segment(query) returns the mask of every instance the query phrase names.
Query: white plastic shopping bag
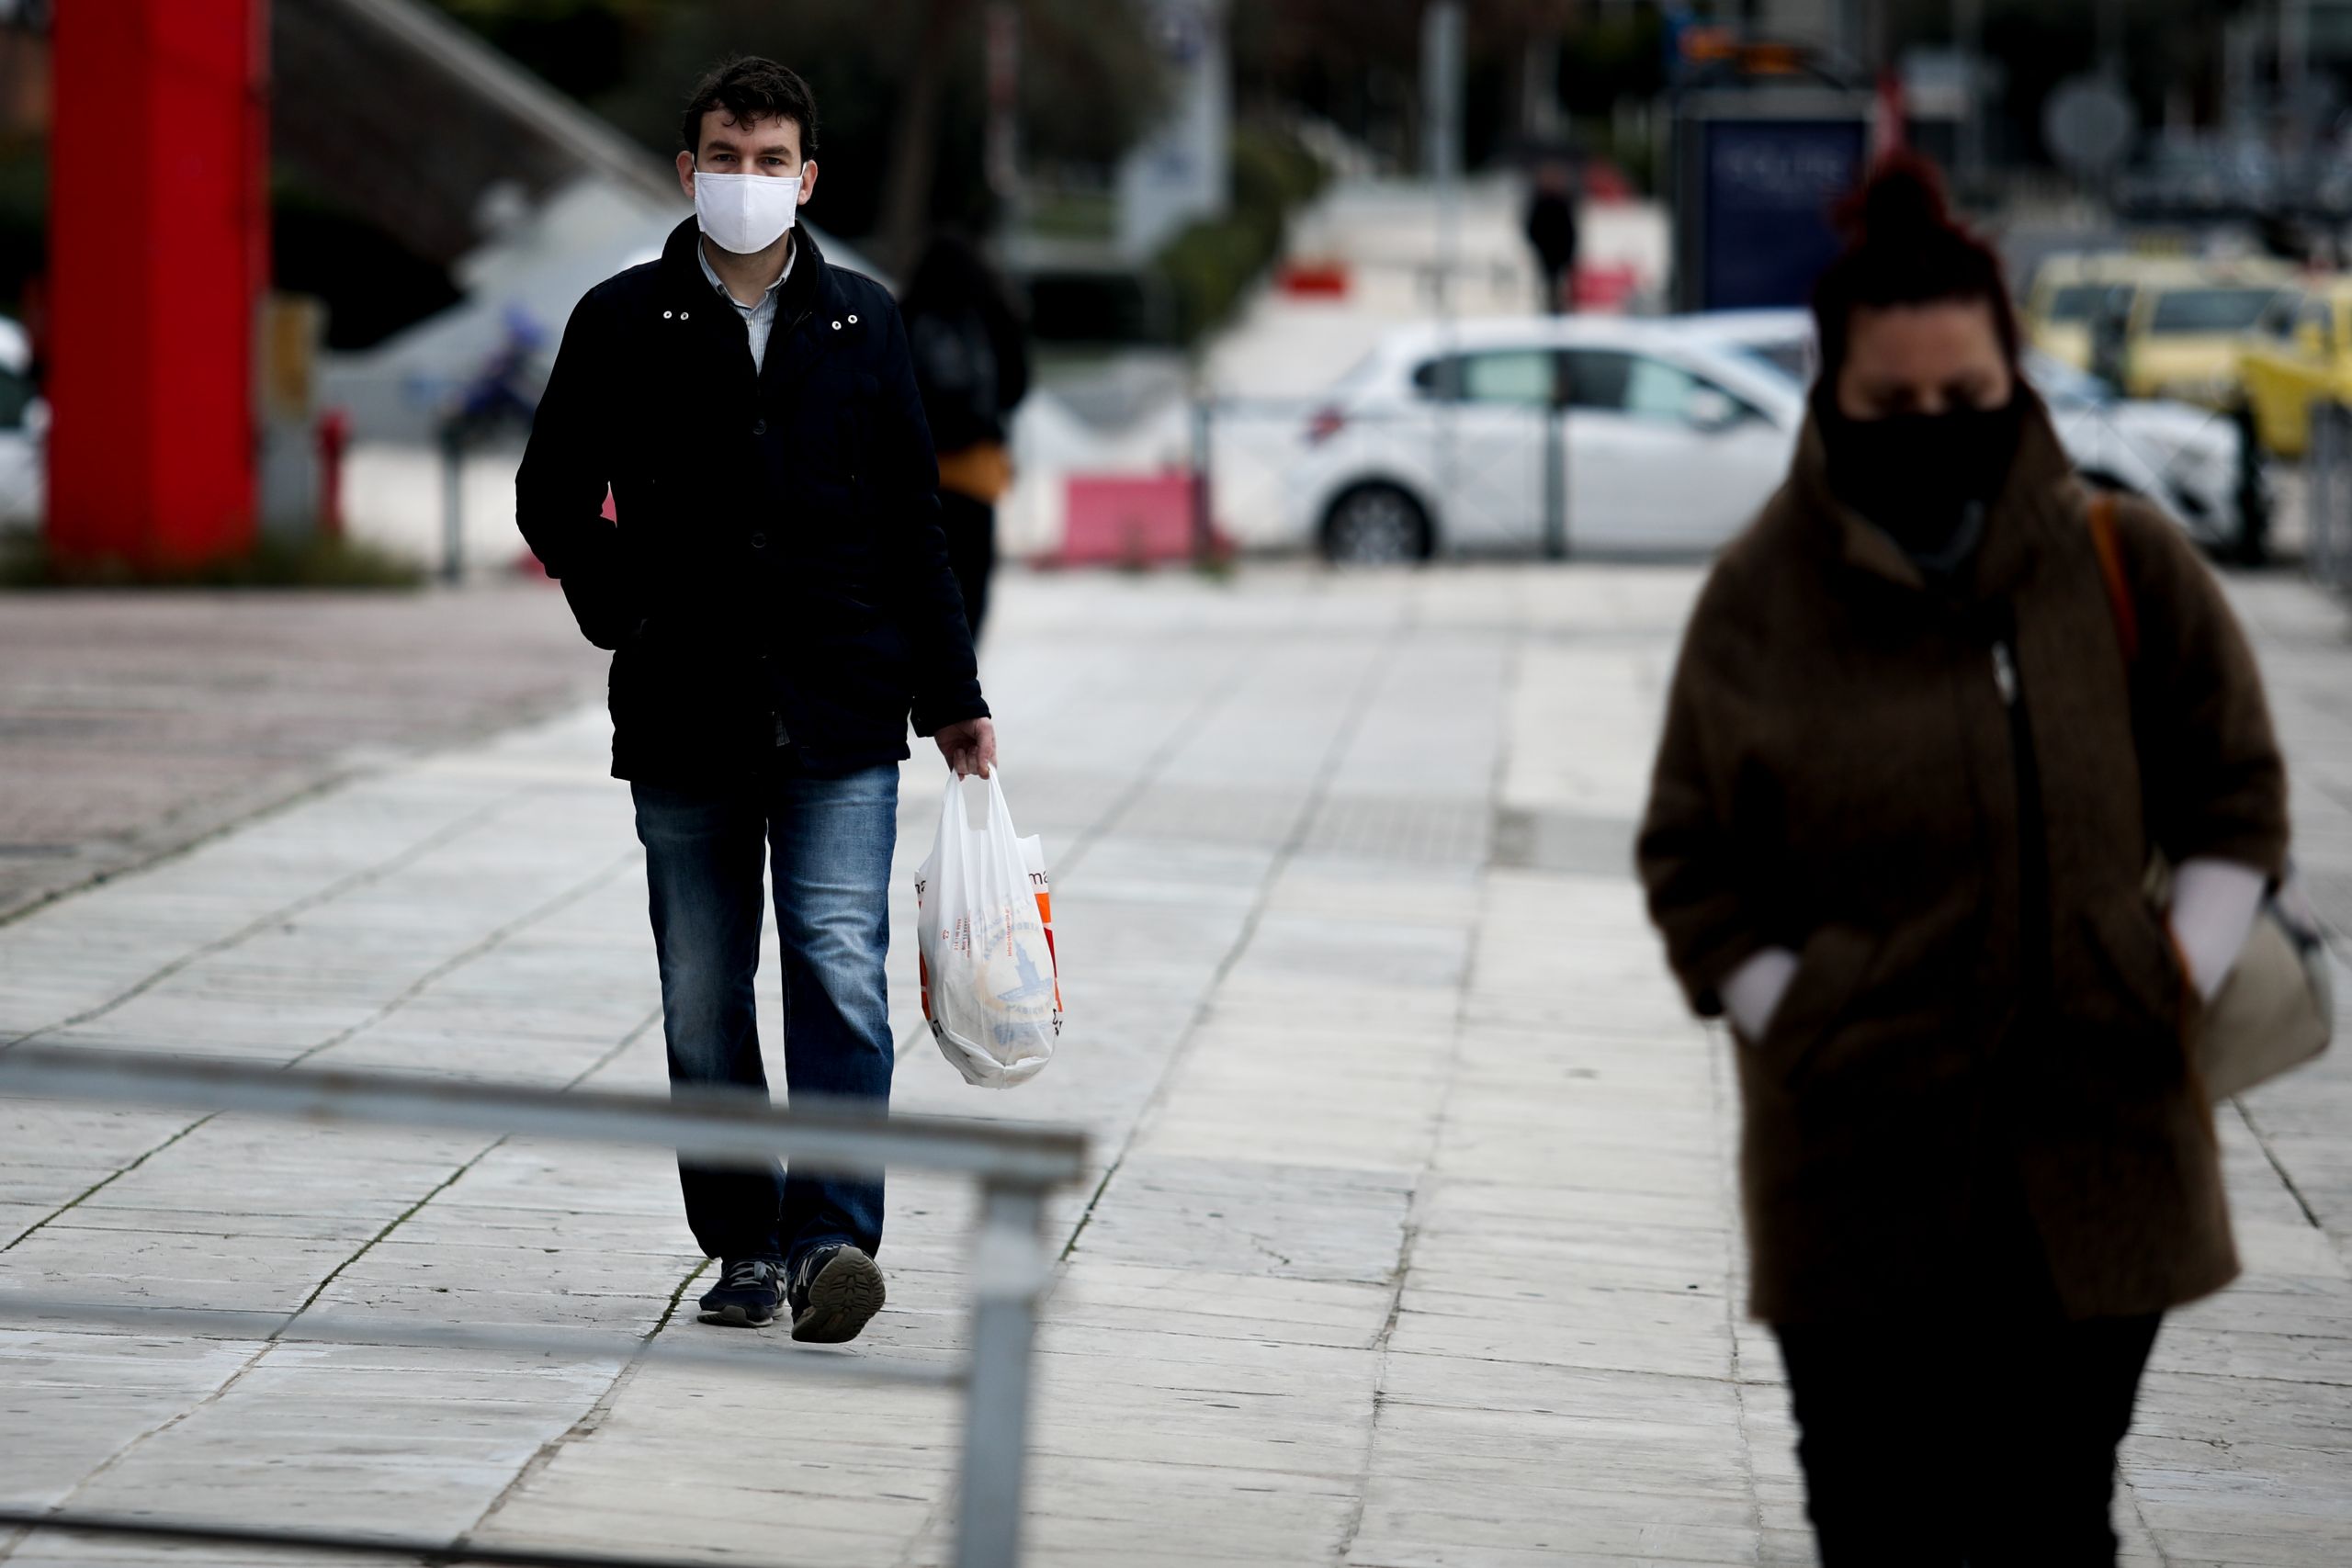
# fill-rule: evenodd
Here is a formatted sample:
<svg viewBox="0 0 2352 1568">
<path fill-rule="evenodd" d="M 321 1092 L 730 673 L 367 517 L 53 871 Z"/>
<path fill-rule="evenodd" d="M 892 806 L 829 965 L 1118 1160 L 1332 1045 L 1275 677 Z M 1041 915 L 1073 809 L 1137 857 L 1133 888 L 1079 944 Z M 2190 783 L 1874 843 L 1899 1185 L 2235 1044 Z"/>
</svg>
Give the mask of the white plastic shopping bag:
<svg viewBox="0 0 2352 1568">
<path fill-rule="evenodd" d="M 945 1057 L 972 1085 L 1011 1088 L 1035 1076 L 1050 1059 L 1063 1020 L 1051 916 L 1050 887 L 1039 839 L 1018 837 L 997 774 L 983 780 L 953 780 L 945 794 L 933 852 L 915 874 L 923 1013 Z M 986 825 L 972 827 L 965 793 L 967 783 L 984 783 L 989 796 Z"/>
</svg>

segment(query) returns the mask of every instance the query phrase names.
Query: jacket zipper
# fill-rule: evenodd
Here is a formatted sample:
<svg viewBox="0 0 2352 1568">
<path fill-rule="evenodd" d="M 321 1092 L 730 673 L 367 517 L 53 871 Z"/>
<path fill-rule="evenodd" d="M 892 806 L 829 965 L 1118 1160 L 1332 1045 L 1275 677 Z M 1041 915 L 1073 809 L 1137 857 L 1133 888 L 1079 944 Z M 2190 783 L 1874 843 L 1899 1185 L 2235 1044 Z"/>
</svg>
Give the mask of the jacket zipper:
<svg viewBox="0 0 2352 1568">
<path fill-rule="evenodd" d="M 2018 709 L 2018 685 L 2014 657 L 2007 641 L 1996 641 L 1992 649 L 1996 685 L 2006 708 L 2013 714 Z"/>
<path fill-rule="evenodd" d="M 2053 986 L 2049 872 L 2044 805 L 2038 758 L 2015 648 L 2014 613 L 2003 606 L 2003 623 L 1991 649 L 1994 682 L 2008 719 L 2018 805 L 2018 933 L 2022 998 L 2030 1010 L 2048 999 Z"/>
<path fill-rule="evenodd" d="M 772 706 L 769 715 L 773 735 L 773 751 L 781 752 L 794 745 L 791 733 L 779 709 Z M 781 335 L 786 343 L 801 330 L 813 313 L 811 310 L 803 310 L 792 318 Z M 766 660 L 763 660 L 763 682 L 773 682 Z M 772 353 L 777 348 L 777 334 L 772 333 L 768 347 Z M 755 383 L 764 379 L 763 365 L 755 376 Z"/>
</svg>

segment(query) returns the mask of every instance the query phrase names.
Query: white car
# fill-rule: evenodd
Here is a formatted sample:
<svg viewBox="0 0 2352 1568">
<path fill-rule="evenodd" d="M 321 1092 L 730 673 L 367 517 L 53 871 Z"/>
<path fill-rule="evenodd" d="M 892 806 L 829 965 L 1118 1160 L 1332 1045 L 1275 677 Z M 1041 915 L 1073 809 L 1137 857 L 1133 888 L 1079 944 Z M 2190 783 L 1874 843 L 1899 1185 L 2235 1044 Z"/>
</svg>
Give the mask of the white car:
<svg viewBox="0 0 2352 1568">
<path fill-rule="evenodd" d="M 40 521 L 43 511 L 44 472 L 41 448 L 47 420 L 47 405 L 34 394 L 30 378 L 30 344 L 22 328 L 15 321 L 0 316 L 0 526 Z"/>
<path fill-rule="evenodd" d="M 2107 383 L 2037 350 L 2024 354 L 2024 376 L 2042 398 L 2069 456 L 2079 472 L 2094 484 L 2143 497 L 2162 507 L 2203 546 L 2218 549 L 2236 546 L 2244 537 L 2245 503 L 2268 507 L 2267 479 L 2256 469 L 2250 491 L 2241 468 L 2244 434 L 2232 419 L 2205 408 L 2170 400 L 2119 397 Z M 1687 329 L 1751 355 L 1786 375 L 1799 387 L 1809 385 L 1815 365 L 1814 333 L 1810 313 L 1800 310 L 1731 311 L 1684 318 Z"/>
<path fill-rule="evenodd" d="M 1315 543 L 1334 561 L 1379 562 L 1425 558 L 1436 553 L 1559 547 L 1577 554 L 1683 555 L 1715 550 L 1745 526 L 1784 478 L 1805 411 L 1802 386 L 1739 345 L 1717 341 L 1674 320 L 1534 317 L 1419 325 L 1393 332 L 1329 392 L 1303 432 L 1304 455 L 1290 466 L 1286 526 L 1294 540 Z"/>
</svg>

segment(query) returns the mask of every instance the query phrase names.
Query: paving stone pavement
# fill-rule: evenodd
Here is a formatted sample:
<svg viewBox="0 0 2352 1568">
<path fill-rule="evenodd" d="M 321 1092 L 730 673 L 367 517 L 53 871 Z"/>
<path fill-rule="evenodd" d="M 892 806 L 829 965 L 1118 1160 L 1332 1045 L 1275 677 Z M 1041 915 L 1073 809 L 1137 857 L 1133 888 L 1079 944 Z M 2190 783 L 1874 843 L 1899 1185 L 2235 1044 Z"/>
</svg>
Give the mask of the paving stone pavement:
<svg viewBox="0 0 2352 1568">
<path fill-rule="evenodd" d="M 1516 567 L 1381 576 L 1253 568 L 1239 578 L 1012 577 L 988 659 L 1015 815 L 1053 856 L 1071 1032 L 1050 1071 L 1001 1096 L 964 1087 L 922 1033 L 905 944 L 893 955 L 901 1108 L 1081 1123 L 1098 1168 L 1049 1215 L 1064 1257 L 1040 1343 L 1028 1560 L 1036 1564 L 1803 1563 L 1812 1560 L 1774 1348 L 1742 1314 L 1726 1045 L 1685 1018 L 1642 913 L 1627 855 L 1691 570 Z M 969 1198 L 955 1182 L 893 1178 L 888 1309 L 861 1345 L 836 1353 L 696 1325 L 676 1309 L 697 1270 L 666 1159 L 598 1150 L 0 1102 L 0 1287 L 291 1314 L 275 1337 L 196 1338 L 51 1325 L 0 1329 L 0 1502 L 379 1529 L 702 1558 L 917 1568 L 946 1560 L 956 1427 L 950 1395 L 763 1376 L 799 1355 L 958 1353 Z M 593 708 L 355 779 L 152 866 L 0 925 L 0 1036 L 538 1082 L 651 1089 L 662 1081 L 656 990 L 625 790 L 603 776 L 604 717 Z M 2167 1326 L 2126 1460 L 2121 1517 L 2132 1563 L 2331 1564 L 2352 1561 L 2352 1059 L 2343 1053 L 2222 1115 L 2248 1278 Z M 2352 930 L 2352 649 L 2343 612 L 2289 580 L 2238 583 L 2295 759 L 2301 851 L 2340 931 Z M 495 1356 L 305 1342 L 311 1310 L 418 1323 L 530 1325 L 559 1337 L 548 1354 Z M 742 1359 L 741 1373 L 565 1352 L 561 1335 L 591 1327 L 707 1342 Z M 238 1562 L 249 1555 L 0 1534 L 10 1565 Z M 896 897 L 903 931 L 942 775 L 924 759 L 908 768 Z"/>
<path fill-rule="evenodd" d="M 554 585 L 510 576 L 456 593 L 445 591 L 59 591 L 0 592 L 0 919 L 86 882 L 138 865 L 406 750 L 470 739 L 571 705 L 603 687 L 604 659 L 580 638 Z"/>
</svg>

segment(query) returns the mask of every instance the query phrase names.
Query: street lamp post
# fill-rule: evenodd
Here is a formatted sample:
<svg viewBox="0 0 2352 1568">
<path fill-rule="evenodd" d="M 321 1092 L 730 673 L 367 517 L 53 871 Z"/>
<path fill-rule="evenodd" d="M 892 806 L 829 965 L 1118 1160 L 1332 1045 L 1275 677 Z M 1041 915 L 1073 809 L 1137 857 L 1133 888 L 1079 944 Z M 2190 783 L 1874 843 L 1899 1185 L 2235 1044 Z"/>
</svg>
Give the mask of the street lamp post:
<svg viewBox="0 0 2352 1568">
<path fill-rule="evenodd" d="M 1984 123 L 1981 78 L 1984 74 L 1983 0 L 1954 0 L 1953 37 L 1962 72 L 1962 111 L 1959 130 L 1959 169 L 1962 189 L 1973 194 L 1982 192 L 1986 179 Z"/>
<path fill-rule="evenodd" d="M 1458 260 L 1461 145 L 1461 83 L 1464 35 L 1463 7 L 1459 0 L 1432 0 L 1423 14 L 1421 47 L 1424 170 L 1435 187 L 1437 239 L 1433 281 L 1435 308 L 1442 340 L 1451 351 L 1454 282 Z M 1453 488 L 1454 459 L 1453 402 L 1441 403 L 1436 431 L 1436 466 L 1447 488 Z"/>
<path fill-rule="evenodd" d="M 2282 114 L 2283 144 L 2290 169 L 2298 164 L 2306 146 L 2306 107 L 2309 71 L 2309 0 L 2278 0 L 2277 10 L 2277 63 Z"/>
</svg>

